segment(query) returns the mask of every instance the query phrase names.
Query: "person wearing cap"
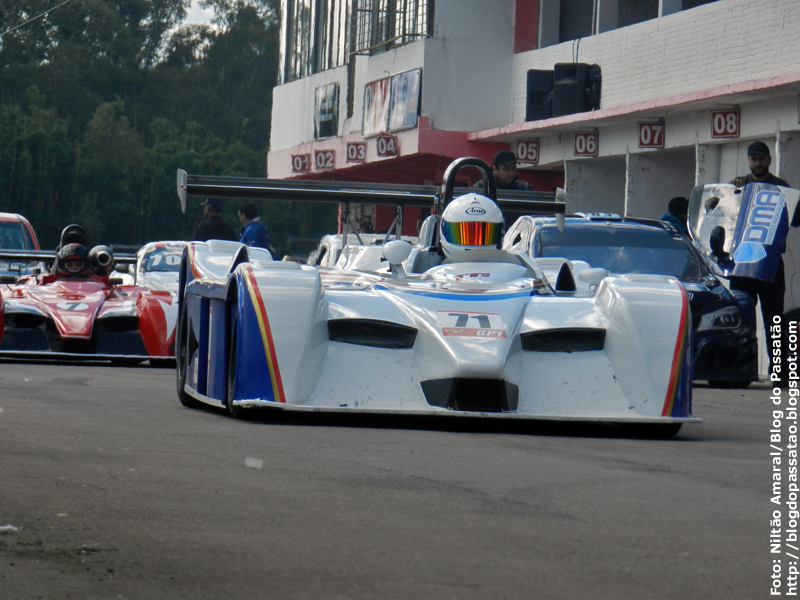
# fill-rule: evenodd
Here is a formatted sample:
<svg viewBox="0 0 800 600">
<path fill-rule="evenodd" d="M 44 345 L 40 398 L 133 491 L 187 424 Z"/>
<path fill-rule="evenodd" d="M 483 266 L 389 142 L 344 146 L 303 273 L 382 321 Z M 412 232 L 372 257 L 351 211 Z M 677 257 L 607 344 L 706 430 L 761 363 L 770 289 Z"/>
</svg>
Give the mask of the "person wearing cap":
<svg viewBox="0 0 800 600">
<path fill-rule="evenodd" d="M 526 182 L 521 180 L 517 176 L 517 162 L 515 154 L 508 150 L 501 150 L 495 154 L 493 161 L 493 170 L 496 181 L 497 189 L 520 190 L 533 190 L 532 186 Z M 477 188 L 483 188 L 483 182 L 481 180 L 472 187 Z"/>
<path fill-rule="evenodd" d="M 234 241 L 238 241 L 238 237 L 233 228 L 221 218 L 222 204 L 222 200 L 218 198 L 209 198 L 204 202 L 199 205 L 204 207 L 203 215 L 206 219 L 198 225 L 192 240 L 204 242 L 212 239 L 216 239 Z"/>
<path fill-rule="evenodd" d="M 754 302 L 760 301 L 765 330 L 769 331 L 775 315 L 783 316 L 784 308 L 785 282 L 785 273 L 784 262 L 781 257 L 774 279 L 770 282 L 751 278 L 734 276 L 730 277 L 730 285 L 731 289 L 747 292 Z M 771 156 L 769 147 L 763 141 L 756 141 L 749 145 L 747 151 L 747 157 L 750 174 L 734 178 L 730 183 L 740 187 L 750 183 L 763 183 L 787 187 L 791 187 L 785 180 L 770 173 Z M 791 223 L 794 228 L 799 225 L 800 210 Z M 771 372 L 772 358 L 771 353 L 768 357 L 770 361 L 769 369 Z"/>
<path fill-rule="evenodd" d="M 671 224 L 682 233 L 688 235 L 687 221 L 688 217 L 688 208 L 689 202 L 687 198 L 683 197 L 673 197 L 668 204 L 668 212 L 663 214 L 660 218 L 661 221 L 665 221 Z"/>
<path fill-rule="evenodd" d="M 769 147 L 763 141 L 756 141 L 749 145 L 747 151 L 747 157 L 748 163 L 751 173 L 747 175 L 734 178 L 730 183 L 740 187 L 752 182 L 764 183 L 786 187 L 791 187 L 785 180 L 770 173 L 769 168 L 771 164 L 771 156 Z"/>
</svg>

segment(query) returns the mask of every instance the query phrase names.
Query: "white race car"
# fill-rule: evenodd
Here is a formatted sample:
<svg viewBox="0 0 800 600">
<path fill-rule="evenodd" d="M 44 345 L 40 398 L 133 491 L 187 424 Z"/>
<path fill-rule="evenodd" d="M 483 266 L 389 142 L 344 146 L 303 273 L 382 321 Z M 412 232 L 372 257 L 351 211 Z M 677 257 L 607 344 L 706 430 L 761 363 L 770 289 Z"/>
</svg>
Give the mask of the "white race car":
<svg viewBox="0 0 800 600">
<path fill-rule="evenodd" d="M 230 242 L 189 243 L 183 253 L 179 293 L 180 315 L 176 345 L 178 396 L 185 406 L 222 406 L 235 416 L 250 408 L 298 411 L 325 411 L 613 422 L 646 430 L 648 434 L 675 435 L 683 423 L 700 421 L 691 415 L 691 318 L 685 290 L 675 278 L 643 275 L 609 276 L 607 271 L 560 259 L 547 259 L 544 265 L 524 254 L 501 251 L 496 193 L 490 167 L 476 158 L 455 160 L 446 173 L 446 189 L 375 186 L 372 190 L 327 184 L 179 175 L 179 193 L 185 207 L 186 196 L 365 202 L 434 207 L 435 213 L 423 226 L 417 246 L 395 239 L 378 246 L 365 246 L 332 269 L 271 260 L 269 252 Z M 473 194 L 453 199 L 455 175 L 465 165 L 484 170 L 486 197 Z M 499 198 L 500 207 L 564 214 L 563 203 Z M 352 268 L 354 264 L 378 265 L 383 259 L 386 270 Z"/>
</svg>

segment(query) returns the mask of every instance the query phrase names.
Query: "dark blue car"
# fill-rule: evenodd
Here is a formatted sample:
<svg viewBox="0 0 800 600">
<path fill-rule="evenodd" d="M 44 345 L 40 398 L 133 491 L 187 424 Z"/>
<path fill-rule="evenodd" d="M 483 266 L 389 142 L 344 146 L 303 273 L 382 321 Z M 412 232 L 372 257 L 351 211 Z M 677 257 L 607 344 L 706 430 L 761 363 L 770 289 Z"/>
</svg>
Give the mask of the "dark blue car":
<svg viewBox="0 0 800 600">
<path fill-rule="evenodd" d="M 555 218 L 525 216 L 516 221 L 506 233 L 503 246 L 507 250 L 527 252 L 532 257 L 556 257 L 585 261 L 593 267 L 605 268 L 613 274 L 635 273 L 673 276 L 682 282 L 687 292 L 691 307 L 694 336 L 694 381 L 706 380 L 714 387 L 745 387 L 758 379 L 758 354 L 755 307 L 748 294 L 726 289 L 718 278 L 710 272 L 701 256 L 687 238 L 668 223 L 653 220 L 626 218 L 608 214 L 590 213 L 566 217 L 563 231 L 559 230 Z"/>
</svg>

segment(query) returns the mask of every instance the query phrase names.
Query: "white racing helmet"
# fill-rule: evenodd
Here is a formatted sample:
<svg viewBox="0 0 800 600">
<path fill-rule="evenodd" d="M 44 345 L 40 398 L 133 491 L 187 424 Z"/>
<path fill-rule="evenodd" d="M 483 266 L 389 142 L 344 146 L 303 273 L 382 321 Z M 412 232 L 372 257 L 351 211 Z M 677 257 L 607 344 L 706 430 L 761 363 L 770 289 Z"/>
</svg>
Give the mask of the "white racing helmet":
<svg viewBox="0 0 800 600">
<path fill-rule="evenodd" d="M 468 193 L 452 200 L 443 211 L 441 223 L 441 240 L 442 248 L 446 255 L 450 255 L 453 251 L 486 248 L 498 248 L 502 241 L 504 226 L 504 219 L 501 211 L 495 202 L 485 196 L 475 193 Z"/>
</svg>

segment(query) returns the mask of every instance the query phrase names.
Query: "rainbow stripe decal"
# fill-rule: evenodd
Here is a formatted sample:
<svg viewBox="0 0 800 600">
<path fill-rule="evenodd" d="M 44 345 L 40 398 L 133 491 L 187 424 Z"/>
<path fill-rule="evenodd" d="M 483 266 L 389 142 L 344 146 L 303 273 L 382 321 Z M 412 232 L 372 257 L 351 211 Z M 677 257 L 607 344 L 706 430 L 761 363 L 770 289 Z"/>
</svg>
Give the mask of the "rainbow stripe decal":
<svg viewBox="0 0 800 600">
<path fill-rule="evenodd" d="M 196 266 L 196 254 L 194 246 L 190 244 L 188 248 L 189 265 L 192 275 L 193 280 L 202 277 Z"/>
<path fill-rule="evenodd" d="M 676 397 L 680 388 L 680 384 L 682 369 L 686 355 L 687 347 L 687 340 L 691 339 L 689 328 L 690 324 L 687 295 L 682 285 L 676 282 L 676 285 L 680 288 L 682 301 L 679 331 L 673 355 L 673 359 L 670 374 L 669 383 L 661 416 L 671 416 L 674 406 Z"/>
<path fill-rule="evenodd" d="M 259 326 L 273 390 L 273 396 L 276 402 L 286 403 L 285 395 L 275 349 L 272 333 L 264 302 L 256 282 L 252 267 L 248 265 L 243 268 L 244 277 Z"/>
</svg>

